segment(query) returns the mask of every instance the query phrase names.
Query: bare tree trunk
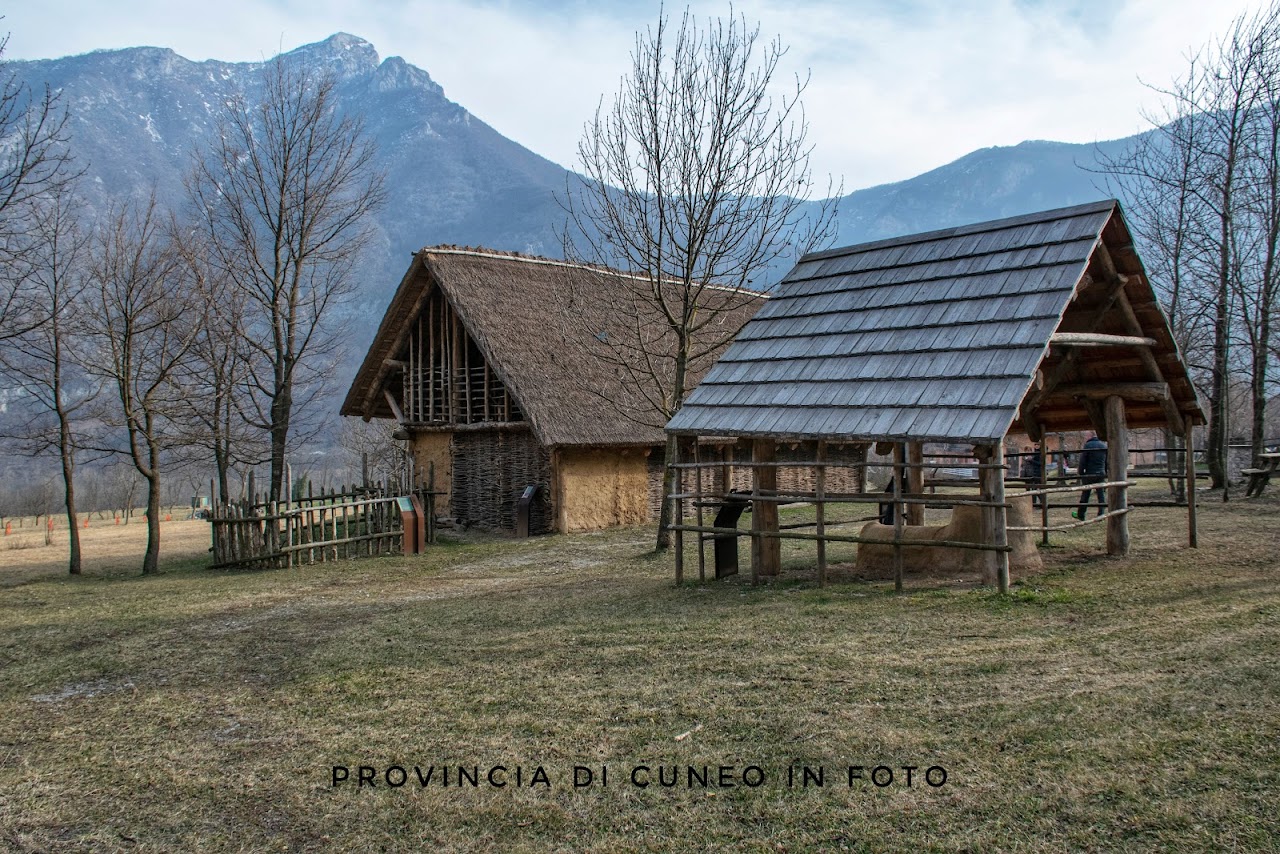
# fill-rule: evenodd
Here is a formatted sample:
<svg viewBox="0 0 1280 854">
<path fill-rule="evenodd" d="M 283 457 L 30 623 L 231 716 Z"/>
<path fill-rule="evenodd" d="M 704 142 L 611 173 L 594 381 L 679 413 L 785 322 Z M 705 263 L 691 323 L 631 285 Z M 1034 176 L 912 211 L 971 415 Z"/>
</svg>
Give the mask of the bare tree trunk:
<svg viewBox="0 0 1280 854">
<path fill-rule="evenodd" d="M 149 449 L 150 473 L 146 477 L 148 489 L 147 506 L 147 546 L 144 558 L 142 571 L 145 576 L 159 573 L 161 493 L 160 464 L 160 451 L 153 442 Z"/>
<path fill-rule="evenodd" d="M 69 530 L 69 574 L 80 575 L 82 570 L 80 534 L 77 515 L 74 482 L 75 465 L 69 420 L 60 412 L 60 431 L 59 444 L 62 472 L 65 490 L 65 504 Z"/>
</svg>

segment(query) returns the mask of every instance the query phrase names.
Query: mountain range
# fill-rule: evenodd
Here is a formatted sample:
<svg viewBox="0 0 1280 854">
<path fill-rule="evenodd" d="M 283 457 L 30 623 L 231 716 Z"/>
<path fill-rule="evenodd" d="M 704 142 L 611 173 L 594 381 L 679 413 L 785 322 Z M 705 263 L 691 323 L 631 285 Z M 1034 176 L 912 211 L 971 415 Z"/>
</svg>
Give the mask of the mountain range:
<svg viewBox="0 0 1280 854">
<path fill-rule="evenodd" d="M 335 75 L 341 105 L 363 114 L 367 132 L 375 139 L 390 194 L 377 218 L 378 237 L 360 283 L 358 306 L 364 320 L 352 348 L 366 344 L 413 251 L 425 245 L 452 243 L 556 256 L 564 213 L 557 200 L 571 172 L 508 139 L 452 101 L 427 72 L 396 57 L 381 59 L 371 43 L 343 32 L 286 54 L 286 58 Z M 8 62 L 9 69 L 32 86 L 49 85 L 59 92 L 70 115 L 75 155 L 86 171 L 86 194 L 91 204 L 102 205 L 114 198 L 145 196 L 154 188 L 160 201 L 179 208 L 194 153 L 213 128 L 222 104 L 240 89 L 252 94 L 261 64 L 187 60 L 167 48 L 141 47 L 53 59 Z M 840 199 L 837 243 L 841 245 L 1089 201 L 1107 195 L 1092 169 L 1100 152 L 1115 154 L 1132 141 L 1118 140 L 1094 146 L 1038 141 L 980 150 L 912 179 L 855 191 Z"/>
</svg>

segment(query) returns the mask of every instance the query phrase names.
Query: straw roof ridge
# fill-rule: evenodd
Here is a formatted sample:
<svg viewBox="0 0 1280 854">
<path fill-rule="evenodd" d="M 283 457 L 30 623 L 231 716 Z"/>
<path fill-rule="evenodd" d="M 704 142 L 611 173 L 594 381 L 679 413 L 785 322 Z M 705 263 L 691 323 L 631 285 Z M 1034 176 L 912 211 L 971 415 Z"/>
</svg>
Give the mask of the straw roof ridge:
<svg viewBox="0 0 1280 854">
<path fill-rule="evenodd" d="M 620 270 L 602 265 L 570 261 L 523 253 L 512 250 L 500 250 L 477 247 L 443 244 L 443 245 L 423 247 L 421 253 L 470 256 L 484 258 L 496 258 L 520 261 L 526 263 L 548 265 L 573 270 L 581 270 L 601 274 L 620 279 L 630 279 L 646 283 L 651 280 L 645 274 Z M 734 287 L 708 282 L 705 287 L 715 290 L 765 298 L 770 297 L 770 292 L 746 287 Z M 664 284 L 677 285 L 681 284 L 680 280 L 672 278 L 663 280 Z"/>
</svg>

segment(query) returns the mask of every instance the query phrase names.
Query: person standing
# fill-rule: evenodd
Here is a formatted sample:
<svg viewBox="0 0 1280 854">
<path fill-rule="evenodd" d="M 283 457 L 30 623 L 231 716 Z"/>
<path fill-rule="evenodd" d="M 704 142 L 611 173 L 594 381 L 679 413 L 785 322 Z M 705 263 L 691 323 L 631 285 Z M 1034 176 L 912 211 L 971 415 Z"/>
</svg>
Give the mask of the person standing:
<svg viewBox="0 0 1280 854">
<path fill-rule="evenodd" d="M 1085 443 L 1081 451 L 1078 472 L 1085 487 L 1081 494 L 1077 511 L 1073 512 L 1073 517 L 1083 520 L 1086 514 L 1091 491 L 1097 492 L 1098 508 L 1097 515 L 1101 516 L 1106 508 L 1105 488 L 1094 488 L 1089 485 L 1105 482 L 1107 475 L 1107 445 L 1094 432 Z"/>
<path fill-rule="evenodd" d="M 1036 445 L 1029 456 L 1025 458 L 1022 469 L 1022 476 L 1027 484 L 1028 488 L 1035 489 L 1039 487 L 1043 479 L 1042 455 L 1040 446 Z M 1044 499 L 1044 495 L 1036 494 L 1033 498 L 1033 506 L 1038 508 Z"/>
</svg>

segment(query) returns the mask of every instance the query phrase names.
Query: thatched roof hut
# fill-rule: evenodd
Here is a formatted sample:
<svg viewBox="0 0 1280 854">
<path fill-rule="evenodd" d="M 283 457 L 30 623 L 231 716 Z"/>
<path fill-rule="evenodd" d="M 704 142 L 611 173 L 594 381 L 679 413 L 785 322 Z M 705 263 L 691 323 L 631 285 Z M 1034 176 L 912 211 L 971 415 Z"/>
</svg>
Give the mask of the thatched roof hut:
<svg viewBox="0 0 1280 854">
<path fill-rule="evenodd" d="M 528 485 L 538 487 L 540 499 L 533 518 L 533 530 L 570 530 L 644 521 L 661 505 L 660 472 L 663 417 L 650 392 L 618 359 L 618 344 L 636 337 L 636 324 L 618 307 L 644 304 L 650 286 L 646 279 L 600 268 L 483 249 L 432 246 L 415 253 L 341 407 L 342 415 L 396 419 L 409 435 L 420 479 L 433 472 L 436 491 L 447 493 L 451 515 L 466 523 L 511 530 L 516 499 Z M 760 294 L 726 293 L 719 298 L 730 300 L 702 336 L 730 338 L 763 301 Z M 673 362 L 660 334 L 648 328 L 651 372 L 662 377 Z M 708 369 L 717 352 L 694 360 L 694 380 Z"/>
</svg>

